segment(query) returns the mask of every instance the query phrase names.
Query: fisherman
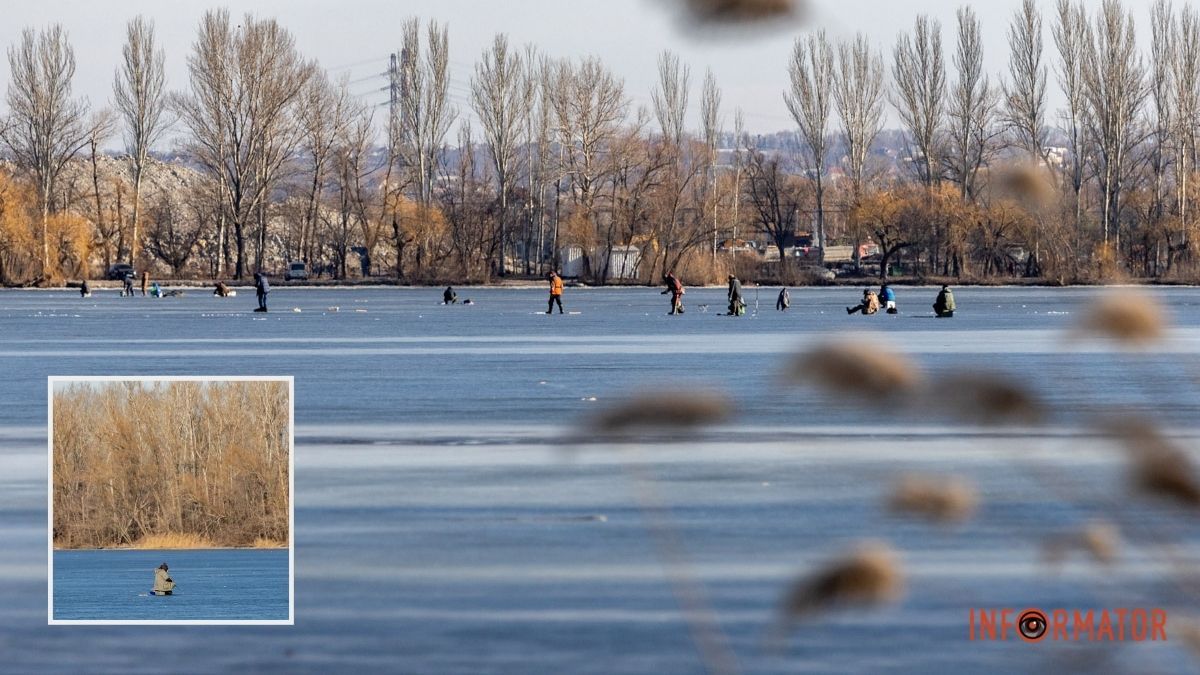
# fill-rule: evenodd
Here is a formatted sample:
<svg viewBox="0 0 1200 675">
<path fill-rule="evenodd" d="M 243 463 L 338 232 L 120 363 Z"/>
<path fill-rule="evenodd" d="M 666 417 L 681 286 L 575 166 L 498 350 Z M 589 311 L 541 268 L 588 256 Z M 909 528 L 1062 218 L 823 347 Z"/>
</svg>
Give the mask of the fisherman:
<svg viewBox="0 0 1200 675">
<path fill-rule="evenodd" d="M 745 312 L 745 304 L 742 298 L 742 289 L 740 281 L 735 275 L 731 274 L 728 277 L 728 288 L 727 292 L 728 306 L 728 316 L 742 316 Z"/>
<path fill-rule="evenodd" d="M 122 296 L 133 297 L 134 293 L 134 289 L 133 284 L 134 276 L 132 272 L 127 272 L 123 278 L 123 285 Z"/>
<path fill-rule="evenodd" d="M 552 314 L 553 307 L 557 303 L 560 315 L 564 313 L 561 298 L 563 291 L 563 282 L 561 277 L 552 271 L 548 276 L 550 284 L 550 293 L 548 305 L 547 314 Z"/>
<path fill-rule="evenodd" d="M 164 293 L 155 281 L 151 286 L 151 296 L 159 298 L 164 297 Z M 145 295 L 145 292 L 142 293 Z"/>
<path fill-rule="evenodd" d="M 215 296 L 224 298 L 229 297 L 230 290 L 223 282 L 219 281 L 215 283 L 215 289 L 213 295 Z"/>
<path fill-rule="evenodd" d="M 173 590 L 175 583 L 168 573 L 168 566 L 164 561 L 155 571 L 155 579 L 152 591 L 153 595 L 172 595 Z"/>
<path fill-rule="evenodd" d="M 141 279 L 141 292 L 143 297 L 147 296 L 147 291 L 149 282 L 149 278 L 148 271 L 144 270 Z"/>
<path fill-rule="evenodd" d="M 458 296 L 452 287 L 448 286 L 445 290 L 443 294 L 443 305 L 457 304 L 458 300 Z"/>
<path fill-rule="evenodd" d="M 938 318 L 949 318 L 953 317 L 956 306 L 952 290 L 947 285 L 943 285 L 937 296 L 933 308 Z"/>
<path fill-rule="evenodd" d="M 80 293 L 82 298 L 88 298 L 91 294 L 89 285 L 86 279 L 82 281 L 80 289 Z"/>
<path fill-rule="evenodd" d="M 259 271 L 254 274 L 256 293 L 259 307 L 254 311 L 261 312 L 267 312 L 267 298 L 269 291 L 269 283 L 266 276 L 263 272 Z"/>
<path fill-rule="evenodd" d="M 880 310 L 880 305 L 878 297 L 875 292 L 864 288 L 862 301 L 858 306 L 845 308 L 848 314 L 852 314 L 860 312 L 864 315 L 871 315 L 876 313 Z"/>
<path fill-rule="evenodd" d="M 889 285 L 885 283 L 881 285 L 878 296 L 881 304 L 888 314 L 897 314 L 898 312 L 895 293 Z"/>
<path fill-rule="evenodd" d="M 790 306 L 790 295 L 788 290 L 785 286 L 780 292 L 777 298 L 776 307 L 777 311 L 782 311 L 787 310 Z"/>
<path fill-rule="evenodd" d="M 671 293 L 671 310 L 668 315 L 683 314 L 684 310 L 682 303 L 682 296 L 685 292 L 684 288 L 680 280 L 676 277 L 672 271 L 663 275 L 663 280 L 667 287 L 661 294 Z"/>
</svg>

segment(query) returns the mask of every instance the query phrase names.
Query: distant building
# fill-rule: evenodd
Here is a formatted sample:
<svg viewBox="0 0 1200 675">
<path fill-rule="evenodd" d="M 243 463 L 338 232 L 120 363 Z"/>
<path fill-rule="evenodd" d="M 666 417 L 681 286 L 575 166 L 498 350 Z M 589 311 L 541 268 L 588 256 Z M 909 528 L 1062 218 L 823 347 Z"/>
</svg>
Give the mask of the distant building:
<svg viewBox="0 0 1200 675">
<path fill-rule="evenodd" d="M 577 278 L 583 276 L 585 272 L 585 256 L 583 248 L 579 246 L 572 245 L 559 248 L 559 253 L 560 265 L 559 274 L 565 278 Z"/>
<path fill-rule="evenodd" d="M 618 246 L 612 247 L 609 257 L 609 278 L 615 280 L 628 280 L 637 278 L 641 255 L 641 250 L 635 246 Z"/>
</svg>

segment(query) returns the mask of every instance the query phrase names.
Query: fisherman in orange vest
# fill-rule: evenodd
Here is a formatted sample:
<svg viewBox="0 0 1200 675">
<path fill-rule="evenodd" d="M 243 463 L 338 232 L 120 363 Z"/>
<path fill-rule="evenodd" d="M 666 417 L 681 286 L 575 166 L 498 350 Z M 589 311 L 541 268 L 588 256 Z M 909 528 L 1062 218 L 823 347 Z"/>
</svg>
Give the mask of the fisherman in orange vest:
<svg viewBox="0 0 1200 675">
<path fill-rule="evenodd" d="M 552 314 L 553 306 L 557 303 L 560 315 L 564 313 L 561 298 L 563 290 L 563 280 L 554 272 L 550 272 L 549 276 L 550 286 L 550 293 L 548 305 L 547 314 Z"/>
</svg>

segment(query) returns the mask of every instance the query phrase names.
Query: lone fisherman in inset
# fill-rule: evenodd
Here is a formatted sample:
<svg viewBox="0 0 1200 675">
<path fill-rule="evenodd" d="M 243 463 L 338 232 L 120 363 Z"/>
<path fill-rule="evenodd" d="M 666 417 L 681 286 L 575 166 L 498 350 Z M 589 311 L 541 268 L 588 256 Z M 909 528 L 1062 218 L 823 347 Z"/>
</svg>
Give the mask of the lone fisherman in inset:
<svg viewBox="0 0 1200 675">
<path fill-rule="evenodd" d="M 155 571 L 155 579 L 152 591 L 153 595 L 172 595 L 175 584 L 173 580 L 168 574 L 168 566 L 164 561 Z"/>
</svg>

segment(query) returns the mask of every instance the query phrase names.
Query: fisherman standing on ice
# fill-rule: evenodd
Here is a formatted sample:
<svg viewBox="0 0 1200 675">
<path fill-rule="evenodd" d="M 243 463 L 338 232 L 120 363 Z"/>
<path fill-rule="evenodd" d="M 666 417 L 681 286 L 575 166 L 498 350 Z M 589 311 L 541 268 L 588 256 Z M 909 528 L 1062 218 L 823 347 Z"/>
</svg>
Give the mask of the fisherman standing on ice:
<svg viewBox="0 0 1200 675">
<path fill-rule="evenodd" d="M 89 285 L 86 279 L 82 281 L 80 291 L 81 297 L 85 298 L 90 297 L 91 294 Z"/>
<path fill-rule="evenodd" d="M 175 584 L 173 580 L 168 574 L 168 566 L 164 561 L 155 571 L 155 579 L 152 591 L 153 595 L 172 595 Z"/>
<path fill-rule="evenodd" d="M 561 277 L 552 271 L 549 274 L 548 278 L 550 282 L 550 293 L 548 305 L 547 314 L 552 314 L 553 307 L 557 303 L 560 315 L 564 313 L 561 298 L 563 291 L 563 282 Z"/>
<path fill-rule="evenodd" d="M 134 277 L 132 272 L 127 272 L 123 278 L 123 285 L 122 296 L 133 297 L 134 293 L 133 281 Z"/>
<path fill-rule="evenodd" d="M 744 314 L 745 310 L 745 304 L 742 298 L 742 287 L 739 279 L 731 273 L 728 277 L 728 287 L 727 291 L 728 307 L 728 316 L 740 316 Z"/>
<path fill-rule="evenodd" d="M 269 292 L 269 283 L 266 276 L 263 272 L 259 271 L 254 274 L 256 293 L 259 307 L 254 311 L 263 312 L 267 312 L 267 296 Z"/>
</svg>

